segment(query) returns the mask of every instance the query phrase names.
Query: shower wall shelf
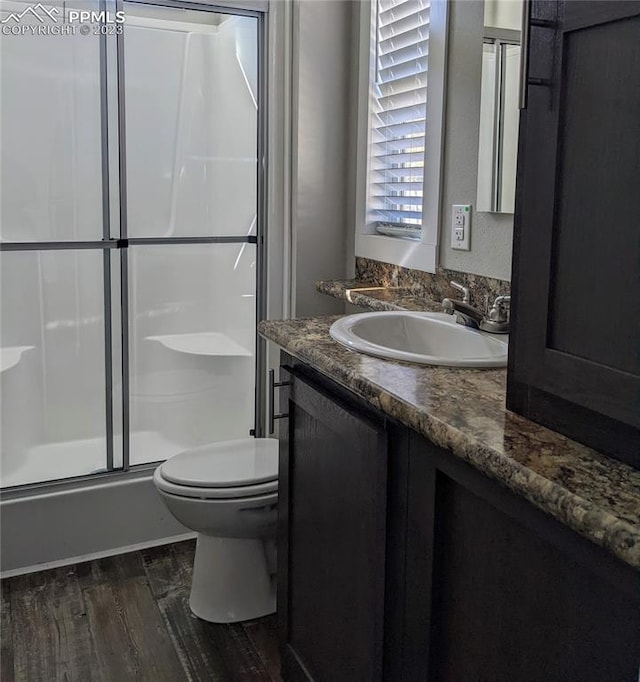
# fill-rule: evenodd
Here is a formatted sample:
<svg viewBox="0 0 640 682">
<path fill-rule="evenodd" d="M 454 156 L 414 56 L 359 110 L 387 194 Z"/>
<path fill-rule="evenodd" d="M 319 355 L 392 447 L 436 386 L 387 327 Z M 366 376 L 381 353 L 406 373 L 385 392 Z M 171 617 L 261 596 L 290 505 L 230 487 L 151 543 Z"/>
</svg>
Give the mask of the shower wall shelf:
<svg viewBox="0 0 640 682">
<path fill-rule="evenodd" d="M 156 341 L 171 350 L 182 353 L 202 356 L 253 357 L 253 353 L 225 334 L 218 332 L 201 332 L 195 333 L 154 336 L 145 337 L 147 340 Z"/>
<path fill-rule="evenodd" d="M 23 353 L 36 347 L 32 346 L 16 346 L 14 347 L 10 347 L 0 348 L 0 372 L 4 372 L 15 366 L 19 363 Z"/>
</svg>

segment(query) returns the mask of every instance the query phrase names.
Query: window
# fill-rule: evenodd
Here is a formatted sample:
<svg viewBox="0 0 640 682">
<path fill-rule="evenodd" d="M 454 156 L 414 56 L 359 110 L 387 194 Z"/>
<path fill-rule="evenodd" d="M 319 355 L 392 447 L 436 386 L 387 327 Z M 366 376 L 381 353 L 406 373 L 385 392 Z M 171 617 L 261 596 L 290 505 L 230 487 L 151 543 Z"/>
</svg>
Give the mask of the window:
<svg viewBox="0 0 640 682">
<path fill-rule="evenodd" d="M 373 0 L 364 4 L 361 17 L 361 50 L 358 176 L 358 201 L 356 241 L 356 255 L 435 272 L 439 215 L 447 4 L 446 0 Z"/>
<path fill-rule="evenodd" d="M 422 235 L 423 183 L 427 87 L 429 13 L 430 0 L 377 0 L 375 10 L 375 72 L 371 118 L 369 219 L 374 222 L 378 232 L 415 238 Z"/>
</svg>

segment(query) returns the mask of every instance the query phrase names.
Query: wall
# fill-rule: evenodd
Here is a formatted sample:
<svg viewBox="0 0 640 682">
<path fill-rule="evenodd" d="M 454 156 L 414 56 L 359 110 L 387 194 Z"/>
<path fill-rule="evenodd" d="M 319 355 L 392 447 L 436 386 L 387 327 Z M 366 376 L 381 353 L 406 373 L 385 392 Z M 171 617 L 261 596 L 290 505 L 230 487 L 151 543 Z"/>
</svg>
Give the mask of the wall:
<svg viewBox="0 0 640 682">
<path fill-rule="evenodd" d="M 352 2 L 331 0 L 303 0 L 295 3 L 293 20 L 292 187 L 293 315 L 304 316 L 342 312 L 344 305 L 315 291 L 314 281 L 321 279 L 344 278 L 347 269 L 346 248 L 347 233 L 351 234 L 351 228 L 347 229 L 347 198 L 350 97 L 351 29 Z"/>
<path fill-rule="evenodd" d="M 513 225 L 513 215 L 472 212 L 471 248 L 470 252 L 453 250 L 449 247 L 450 237 L 451 205 L 455 203 L 476 203 L 478 148 L 482 61 L 482 41 L 484 4 L 483 0 L 451 0 L 450 5 L 446 115 L 442 203 L 443 201 L 440 247 L 440 263 L 444 268 L 510 280 Z"/>
<path fill-rule="evenodd" d="M 520 30 L 522 22 L 523 3 L 522 0 L 485 0 L 484 19 L 485 26 L 499 27 L 511 30 Z"/>
<path fill-rule="evenodd" d="M 342 312 L 339 305 L 315 291 L 314 282 L 319 279 L 342 278 L 353 273 L 353 232 L 357 106 L 357 61 L 359 54 L 359 2 L 323 0 L 302 0 L 295 4 L 293 21 L 292 128 L 292 197 L 292 312 L 299 316 Z M 484 5 L 483 0 L 452 0 L 450 4 L 447 90 L 440 251 L 440 264 L 445 268 L 510 280 L 513 217 L 508 215 L 473 212 L 471 252 L 454 251 L 448 246 L 452 203 L 476 203 L 477 172 Z"/>
<path fill-rule="evenodd" d="M 451 205 L 455 203 L 471 203 L 475 210 L 476 199 L 482 64 L 482 50 L 484 7 L 484 0 L 449 0 L 449 32 L 443 165 L 442 209 L 441 213 L 439 263 L 443 268 L 510 280 L 513 221 L 513 215 L 472 212 L 471 248 L 469 252 L 451 250 L 450 242 Z M 357 211 L 353 201 L 355 185 L 355 141 L 357 125 L 357 103 L 355 95 L 352 101 L 350 136 L 350 186 L 348 211 L 351 235 L 355 229 Z M 354 3 L 352 24 L 351 91 L 357 93 L 358 79 L 358 59 L 366 58 L 368 51 L 359 48 L 359 3 Z M 350 275 L 352 260 L 350 256 L 348 266 Z"/>
</svg>

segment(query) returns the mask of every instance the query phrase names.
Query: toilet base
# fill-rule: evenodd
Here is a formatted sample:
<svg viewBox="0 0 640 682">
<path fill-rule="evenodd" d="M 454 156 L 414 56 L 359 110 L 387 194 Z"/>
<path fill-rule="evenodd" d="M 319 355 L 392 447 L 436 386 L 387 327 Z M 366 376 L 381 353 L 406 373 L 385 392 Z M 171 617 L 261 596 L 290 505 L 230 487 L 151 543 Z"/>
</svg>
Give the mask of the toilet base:
<svg viewBox="0 0 640 682">
<path fill-rule="evenodd" d="M 216 623 L 230 623 L 254 619 L 274 613 L 276 609 L 274 549 L 273 540 L 267 540 L 215 537 L 198 534 L 194 561 L 192 585 L 189 603 L 193 613 L 203 620 Z"/>
</svg>

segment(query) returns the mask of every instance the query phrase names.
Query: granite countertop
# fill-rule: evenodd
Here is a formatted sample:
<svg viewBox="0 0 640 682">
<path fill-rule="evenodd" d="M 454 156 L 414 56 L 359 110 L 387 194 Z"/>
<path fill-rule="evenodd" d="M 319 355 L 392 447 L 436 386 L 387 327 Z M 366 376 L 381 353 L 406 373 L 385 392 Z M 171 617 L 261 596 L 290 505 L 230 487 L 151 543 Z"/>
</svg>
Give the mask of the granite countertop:
<svg viewBox="0 0 640 682">
<path fill-rule="evenodd" d="M 374 358 L 346 349 L 331 339 L 328 329 L 337 316 L 318 318 L 260 322 L 260 334 L 303 362 L 307 363 L 377 408 L 503 484 L 541 509 L 634 567 L 640 569 L 640 472 L 506 410 L 505 406 L 506 370 L 475 370 L 423 366 Z M 379 303 L 400 308 L 404 302 L 389 290 L 380 292 Z M 349 283 L 329 283 L 346 291 Z"/>
<path fill-rule="evenodd" d="M 418 311 L 442 311 L 441 303 L 428 298 L 421 292 L 414 288 L 378 286 L 369 282 L 352 280 L 335 280 L 319 281 L 315 284 L 317 291 L 332 297 L 370 310 L 381 311 L 409 310 Z"/>
</svg>

